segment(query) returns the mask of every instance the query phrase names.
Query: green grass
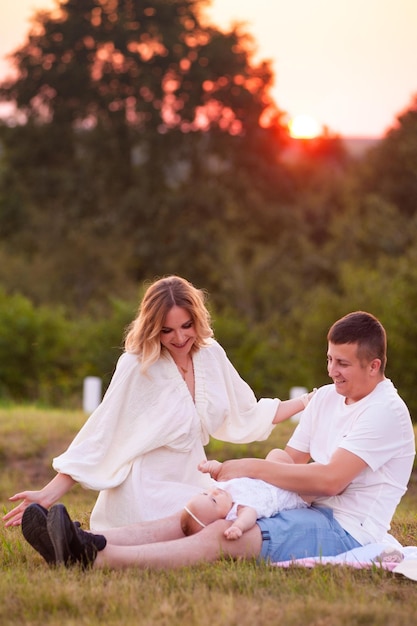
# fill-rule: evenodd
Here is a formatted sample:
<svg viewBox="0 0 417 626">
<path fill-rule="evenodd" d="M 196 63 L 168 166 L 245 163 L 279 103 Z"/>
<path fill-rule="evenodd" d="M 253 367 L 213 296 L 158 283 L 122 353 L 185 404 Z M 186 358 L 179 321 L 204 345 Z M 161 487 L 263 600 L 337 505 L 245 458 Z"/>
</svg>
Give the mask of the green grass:
<svg viewBox="0 0 417 626">
<path fill-rule="evenodd" d="M 253 562 L 222 562 L 173 571 L 152 572 L 133 569 L 121 572 L 72 570 L 49 568 L 23 539 L 19 528 L 6 529 L 0 524 L 0 624 L 5 625 L 79 625 L 98 626 L 117 624 L 129 625 L 248 626 L 268 624 L 333 626 L 346 625 L 395 626 L 411 624 L 417 611 L 417 583 L 380 569 L 362 570 L 330 566 L 321 566 L 312 570 L 294 567 L 287 570 L 257 565 Z M 80 412 L 49 411 L 32 408 L 11 407 L 0 410 L 0 503 L 4 511 L 11 509 L 7 499 L 12 493 L 28 488 L 39 488 L 54 474 L 50 466 L 51 458 L 63 451 L 86 417 Z M 271 447 L 283 447 L 294 426 L 293 422 L 278 426 L 269 441 L 246 446 L 234 446 L 213 441 L 208 451 L 210 456 L 222 459 L 234 456 L 264 456 Z M 417 545 L 417 480 L 414 473 L 409 489 L 396 513 L 392 533 L 405 545 Z M 95 494 L 76 487 L 64 499 L 71 512 L 87 526 Z"/>
</svg>

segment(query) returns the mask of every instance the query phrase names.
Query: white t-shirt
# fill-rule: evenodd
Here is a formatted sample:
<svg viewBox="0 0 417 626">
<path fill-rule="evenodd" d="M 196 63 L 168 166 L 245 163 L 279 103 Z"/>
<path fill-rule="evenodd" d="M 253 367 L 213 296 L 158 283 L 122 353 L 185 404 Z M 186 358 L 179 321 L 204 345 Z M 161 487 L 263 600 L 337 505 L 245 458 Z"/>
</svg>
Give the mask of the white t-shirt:
<svg viewBox="0 0 417 626">
<path fill-rule="evenodd" d="M 249 506 L 255 509 L 257 513 L 257 519 L 264 517 L 270 517 L 281 511 L 291 509 L 300 508 L 304 508 L 308 506 L 304 500 L 297 494 L 277 487 L 262 480 L 245 477 L 229 479 L 228 481 L 218 481 L 215 484 L 229 493 L 233 499 L 233 505 L 226 517 L 227 520 L 231 521 L 236 519 L 238 506 Z"/>
<path fill-rule="evenodd" d="M 369 395 L 354 404 L 346 405 L 344 397 L 337 393 L 333 384 L 320 388 L 309 403 L 288 445 L 302 452 L 308 452 L 313 460 L 326 465 L 337 448 L 343 448 L 356 455 L 366 462 L 367 466 L 348 486 L 342 493 L 336 496 L 317 498 L 313 503 L 332 508 L 336 519 L 346 531 L 362 544 L 382 541 L 390 527 L 390 523 L 401 497 L 405 493 L 412 469 L 415 452 L 414 432 L 408 409 L 389 379 L 383 379 Z"/>
</svg>

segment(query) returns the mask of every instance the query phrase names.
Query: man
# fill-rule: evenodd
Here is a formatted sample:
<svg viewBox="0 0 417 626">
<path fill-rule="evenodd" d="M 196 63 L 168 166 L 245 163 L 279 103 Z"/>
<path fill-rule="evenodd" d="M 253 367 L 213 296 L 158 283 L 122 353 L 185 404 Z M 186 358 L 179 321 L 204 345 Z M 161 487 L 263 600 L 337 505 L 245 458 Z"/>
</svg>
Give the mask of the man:
<svg viewBox="0 0 417 626">
<path fill-rule="evenodd" d="M 179 524 L 181 512 L 166 519 L 106 531 L 105 537 L 80 530 L 70 519 L 63 505 L 56 505 L 48 512 L 35 504 L 26 509 L 22 522 L 23 536 L 51 563 L 62 562 L 68 565 L 79 562 L 86 566 L 119 568 L 133 566 L 156 568 L 173 568 L 205 561 L 214 561 L 220 557 L 241 558 L 254 558 L 275 562 L 310 556 L 330 556 L 370 543 L 382 541 L 389 528 L 395 509 L 406 490 L 415 454 L 414 434 L 409 412 L 390 381 L 384 375 L 386 360 L 386 333 L 380 322 L 369 313 L 358 311 L 347 315 L 333 324 L 328 333 L 328 373 L 333 383 L 318 390 L 307 407 L 285 450 L 295 463 L 281 464 L 259 459 L 243 459 L 224 462 L 214 479 L 225 480 L 241 476 L 259 478 L 290 491 L 316 496 L 312 507 L 282 512 L 271 518 L 261 519 L 238 540 L 231 542 L 224 537 L 224 531 L 230 523 L 220 519 L 195 535 L 184 537 Z"/>
</svg>

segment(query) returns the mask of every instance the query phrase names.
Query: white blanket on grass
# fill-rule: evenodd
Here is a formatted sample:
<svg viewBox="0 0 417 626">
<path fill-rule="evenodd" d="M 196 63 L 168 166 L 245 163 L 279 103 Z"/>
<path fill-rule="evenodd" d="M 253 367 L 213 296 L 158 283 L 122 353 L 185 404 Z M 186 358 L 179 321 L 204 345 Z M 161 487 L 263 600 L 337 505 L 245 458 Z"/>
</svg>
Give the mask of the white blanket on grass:
<svg viewBox="0 0 417 626">
<path fill-rule="evenodd" d="M 278 567 L 303 566 L 311 568 L 317 565 L 325 565 L 329 564 L 350 566 L 356 568 L 365 568 L 378 567 L 392 571 L 403 575 L 417 581 L 417 546 L 409 546 L 403 547 L 398 542 L 392 543 L 383 542 L 385 543 L 375 543 L 353 549 L 335 556 L 298 558 L 294 560 L 278 562 L 271 564 Z"/>
</svg>

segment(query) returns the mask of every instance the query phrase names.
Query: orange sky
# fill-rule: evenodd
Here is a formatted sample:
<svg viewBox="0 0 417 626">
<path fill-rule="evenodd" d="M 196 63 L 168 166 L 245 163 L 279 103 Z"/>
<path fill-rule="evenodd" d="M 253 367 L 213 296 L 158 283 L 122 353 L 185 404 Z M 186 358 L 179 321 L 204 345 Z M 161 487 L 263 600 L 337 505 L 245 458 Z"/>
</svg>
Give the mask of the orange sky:
<svg viewBox="0 0 417 626">
<path fill-rule="evenodd" d="M 226 28 L 233 20 L 248 22 L 247 28 L 255 37 L 258 43 L 258 58 L 272 58 L 277 81 L 273 92 L 278 105 L 290 115 L 307 114 L 315 117 L 319 123 L 344 136 L 381 136 L 393 123 L 397 115 L 409 106 L 412 96 L 417 93 L 417 0 L 213 0 L 209 13 L 216 24 Z M 34 8 L 51 8 L 54 0 L 0 0 L 0 58 L 22 43 L 28 28 L 28 19 Z M 0 63 L 0 77 L 6 75 L 7 65 L 4 61 Z"/>
</svg>

